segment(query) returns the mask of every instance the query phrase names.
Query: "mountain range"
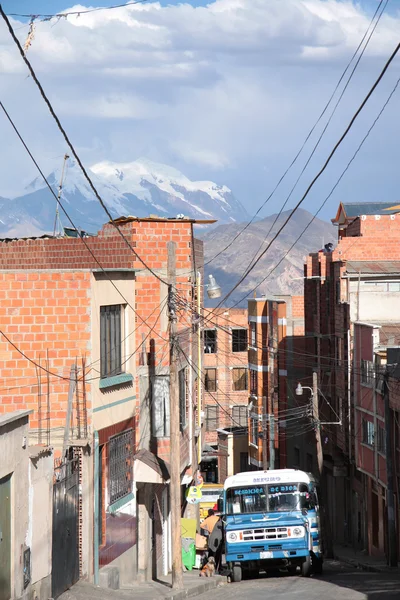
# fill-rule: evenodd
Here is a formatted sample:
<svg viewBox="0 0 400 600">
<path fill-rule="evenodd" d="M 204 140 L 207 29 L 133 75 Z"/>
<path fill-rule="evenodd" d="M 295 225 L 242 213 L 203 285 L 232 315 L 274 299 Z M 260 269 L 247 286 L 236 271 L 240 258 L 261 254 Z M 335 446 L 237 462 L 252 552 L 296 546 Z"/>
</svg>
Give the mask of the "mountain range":
<svg viewBox="0 0 400 600">
<path fill-rule="evenodd" d="M 126 216 L 134 216 L 143 217 L 152 214 L 168 217 L 175 217 L 179 214 L 196 219 L 216 219 L 221 223 L 236 222 L 249 216 L 227 186 L 214 183 L 210 181 L 193 181 L 174 168 L 144 159 L 139 159 L 130 163 L 116 163 L 105 161 L 95 164 L 88 170 L 90 177 L 113 217 Z M 53 232 L 56 206 L 56 201 L 42 178 L 38 176 L 19 196 L 9 199 L 0 197 L 0 236 L 5 237 L 38 235 Z M 77 227 L 95 233 L 108 218 L 96 198 L 82 172 L 72 159 L 68 158 L 62 184 L 61 202 Z M 59 189 L 62 166 L 49 174 L 47 180 L 57 195 Z M 71 226 L 66 216 L 60 211 L 62 226 Z"/>
<path fill-rule="evenodd" d="M 337 237 L 337 231 L 332 224 L 316 218 L 312 221 L 313 215 L 306 210 L 298 209 L 294 215 L 250 274 L 223 305 L 232 306 L 238 302 L 238 306 L 246 306 L 245 296 L 253 297 L 255 290 L 258 296 L 277 294 L 303 294 L 303 269 L 306 256 L 323 248 L 329 242 L 335 244 Z M 227 249 L 223 251 L 243 228 L 244 224 L 231 224 L 221 225 L 207 232 L 203 236 L 205 256 L 205 277 L 212 273 L 222 289 L 222 298 L 238 281 L 254 258 L 263 250 L 291 211 L 284 211 L 273 225 L 277 215 L 272 215 L 251 224 Z M 310 226 L 291 250 L 292 245 L 308 224 Z M 208 301 L 208 306 L 216 306 L 220 300 Z"/>
</svg>

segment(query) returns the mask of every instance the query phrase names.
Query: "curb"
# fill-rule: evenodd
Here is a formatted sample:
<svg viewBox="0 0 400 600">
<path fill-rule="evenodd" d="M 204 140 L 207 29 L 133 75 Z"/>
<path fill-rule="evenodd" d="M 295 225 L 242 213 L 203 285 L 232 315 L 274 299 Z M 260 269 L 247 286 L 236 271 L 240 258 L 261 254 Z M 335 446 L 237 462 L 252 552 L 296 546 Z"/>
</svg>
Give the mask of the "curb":
<svg viewBox="0 0 400 600">
<path fill-rule="evenodd" d="M 186 589 L 174 592 L 164 597 L 164 600 L 183 600 L 186 598 L 190 598 L 198 596 L 207 592 L 210 590 L 215 589 L 226 584 L 226 578 L 222 578 L 220 579 L 215 579 L 201 583 L 199 585 Z"/>
<path fill-rule="evenodd" d="M 392 568 L 383 566 L 383 567 L 374 566 L 370 564 L 359 561 L 359 560 L 341 556 L 341 555 L 335 553 L 335 559 L 343 563 L 361 570 L 368 572 L 382 573 L 385 572 L 393 572 L 396 570 Z"/>
</svg>

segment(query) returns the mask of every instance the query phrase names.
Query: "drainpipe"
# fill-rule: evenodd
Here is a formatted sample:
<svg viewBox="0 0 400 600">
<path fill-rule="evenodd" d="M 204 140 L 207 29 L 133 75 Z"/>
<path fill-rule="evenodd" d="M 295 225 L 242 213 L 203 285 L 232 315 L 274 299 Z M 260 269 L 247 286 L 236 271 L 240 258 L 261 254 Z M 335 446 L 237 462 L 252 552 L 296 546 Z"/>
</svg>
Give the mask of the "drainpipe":
<svg viewBox="0 0 400 600">
<path fill-rule="evenodd" d="M 94 554 L 94 584 L 99 585 L 99 436 L 97 430 L 94 433 Z"/>
<path fill-rule="evenodd" d="M 200 466 L 202 455 L 202 443 L 201 420 L 201 415 L 202 407 L 201 403 L 202 395 L 202 361 L 201 338 L 201 321 L 199 321 L 198 328 L 198 363 L 197 367 L 198 371 L 198 383 L 197 387 L 198 393 L 197 403 L 198 425 L 199 430 L 198 441 L 198 467 L 200 470 Z M 198 317 L 200 317 L 201 309 L 201 274 L 198 270 L 196 283 L 197 285 L 197 307 Z"/>
</svg>

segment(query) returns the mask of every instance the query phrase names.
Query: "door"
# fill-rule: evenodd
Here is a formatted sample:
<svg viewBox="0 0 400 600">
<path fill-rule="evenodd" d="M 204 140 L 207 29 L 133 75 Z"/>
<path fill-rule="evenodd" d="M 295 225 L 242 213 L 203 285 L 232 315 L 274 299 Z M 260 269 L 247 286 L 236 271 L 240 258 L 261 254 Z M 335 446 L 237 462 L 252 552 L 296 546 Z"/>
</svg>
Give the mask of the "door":
<svg viewBox="0 0 400 600">
<path fill-rule="evenodd" d="M 76 458 L 66 461 L 56 469 L 56 480 L 53 486 L 53 529 L 52 552 L 52 597 L 56 598 L 78 581 L 79 577 L 78 519 L 79 515 L 79 462 Z"/>
<path fill-rule="evenodd" d="M 11 597 L 11 475 L 8 475 L 7 477 L 0 479 L 0 600 L 9 600 Z"/>
</svg>

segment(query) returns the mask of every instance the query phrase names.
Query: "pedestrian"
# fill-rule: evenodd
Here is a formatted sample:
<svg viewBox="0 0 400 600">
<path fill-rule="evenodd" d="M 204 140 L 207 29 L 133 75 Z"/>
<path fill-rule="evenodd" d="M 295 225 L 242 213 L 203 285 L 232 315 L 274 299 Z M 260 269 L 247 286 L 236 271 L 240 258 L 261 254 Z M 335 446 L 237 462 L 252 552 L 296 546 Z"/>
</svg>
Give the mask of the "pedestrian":
<svg viewBox="0 0 400 600">
<path fill-rule="evenodd" d="M 219 518 L 215 513 L 213 509 L 209 509 L 208 512 L 208 517 L 203 521 L 201 525 L 201 529 L 202 535 L 204 535 L 207 537 L 211 534 L 215 526 L 219 519 Z"/>
<path fill-rule="evenodd" d="M 209 557 L 213 556 L 215 560 L 215 567 L 217 574 L 221 569 L 223 546 L 223 523 L 221 518 L 217 515 L 217 520 L 214 525 L 213 529 L 208 539 L 208 551 Z"/>
</svg>

